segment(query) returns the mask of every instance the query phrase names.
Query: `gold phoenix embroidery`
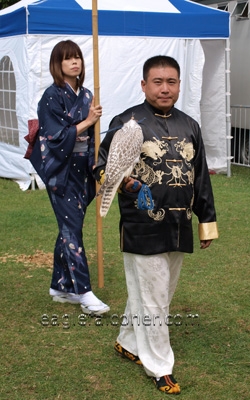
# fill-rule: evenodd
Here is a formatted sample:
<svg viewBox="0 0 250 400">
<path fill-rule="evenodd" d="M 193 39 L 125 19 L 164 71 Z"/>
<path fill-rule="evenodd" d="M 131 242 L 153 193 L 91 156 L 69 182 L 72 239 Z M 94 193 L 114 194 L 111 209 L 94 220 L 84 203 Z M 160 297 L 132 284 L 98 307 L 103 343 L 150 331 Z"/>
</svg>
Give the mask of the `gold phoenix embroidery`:
<svg viewBox="0 0 250 400">
<path fill-rule="evenodd" d="M 181 159 L 166 159 L 165 164 L 169 171 L 168 173 L 161 170 L 155 170 L 147 164 L 145 162 L 146 156 L 154 160 L 153 165 L 158 165 L 162 163 L 163 156 L 169 152 L 169 144 L 154 137 L 153 140 L 145 141 L 142 147 L 141 157 L 135 168 L 135 174 L 141 178 L 149 187 L 155 183 L 162 184 L 162 179 L 165 174 L 171 177 L 166 183 L 168 185 L 174 187 L 180 187 L 188 185 L 186 184 L 192 185 L 194 181 L 194 168 L 188 170 L 184 172 L 183 170 L 185 163 L 190 169 L 191 165 L 190 162 L 193 158 L 195 153 L 192 142 L 187 143 L 185 139 L 174 144 L 177 153 L 181 154 Z M 165 213 L 164 209 L 159 209 L 158 211 L 148 210 L 148 216 L 157 221 L 160 221 L 164 219 Z M 190 208 L 171 208 L 170 211 L 186 211 L 187 217 L 190 220 L 192 213 L 192 208 L 193 198 L 190 205 Z M 177 140 L 179 137 L 172 137 L 162 137 L 163 139 L 172 140 Z M 158 115 L 164 118 L 169 117 Z"/>
</svg>

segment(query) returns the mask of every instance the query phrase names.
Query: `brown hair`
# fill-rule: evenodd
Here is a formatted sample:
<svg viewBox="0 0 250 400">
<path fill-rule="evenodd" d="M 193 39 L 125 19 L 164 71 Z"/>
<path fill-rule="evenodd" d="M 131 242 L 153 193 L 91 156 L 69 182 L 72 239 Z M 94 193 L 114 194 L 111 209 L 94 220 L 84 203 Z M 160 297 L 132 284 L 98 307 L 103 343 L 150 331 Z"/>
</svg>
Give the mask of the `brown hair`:
<svg viewBox="0 0 250 400">
<path fill-rule="evenodd" d="M 155 56 L 150 58 L 144 63 L 143 70 L 143 79 L 146 81 L 148 77 L 150 69 L 156 67 L 171 67 L 177 70 L 178 76 L 180 79 L 180 67 L 177 61 L 173 58 L 169 56 L 161 55 L 157 56 Z"/>
<path fill-rule="evenodd" d="M 74 42 L 70 40 L 65 40 L 67 41 L 62 41 L 56 44 L 52 51 L 50 59 L 50 72 L 54 80 L 55 84 L 63 88 L 65 85 L 61 64 L 64 59 L 74 57 L 80 57 L 82 64 L 82 70 L 79 76 L 78 83 L 78 87 L 81 87 L 84 81 L 85 75 L 85 66 L 83 57 L 82 52 L 79 46 Z"/>
</svg>

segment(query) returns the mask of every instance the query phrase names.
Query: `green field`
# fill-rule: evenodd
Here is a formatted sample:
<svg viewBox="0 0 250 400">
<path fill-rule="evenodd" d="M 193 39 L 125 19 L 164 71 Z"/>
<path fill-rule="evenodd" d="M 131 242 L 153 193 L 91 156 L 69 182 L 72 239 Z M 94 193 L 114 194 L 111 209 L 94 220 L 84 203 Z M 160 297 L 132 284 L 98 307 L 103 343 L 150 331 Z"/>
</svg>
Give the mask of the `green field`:
<svg viewBox="0 0 250 400">
<path fill-rule="evenodd" d="M 15 182 L 0 178 L 0 253 L 1 301 L 0 324 L 0 400 L 48 399 L 79 400 L 91 399 L 138 400 L 162 399 L 170 396 L 157 391 L 150 378 L 146 377 L 143 368 L 121 358 L 114 353 L 113 346 L 119 330 L 120 316 L 124 311 L 127 294 L 121 254 L 119 248 L 118 224 L 119 220 L 118 207 L 116 198 L 103 224 L 104 288 L 98 288 L 95 200 L 89 208 L 84 225 L 84 240 L 90 268 L 93 292 L 111 307 L 111 311 L 102 319 L 80 317 L 80 306 L 53 302 L 48 293 L 51 279 L 53 247 L 57 233 L 56 222 L 46 192 L 42 190 L 21 191 Z M 186 255 L 181 275 L 171 308 L 173 324 L 170 328 L 172 345 L 176 357 L 174 374 L 181 386 L 182 391 L 179 397 L 184 400 L 249 400 L 250 342 L 250 168 L 232 167 L 232 176 L 218 175 L 211 176 L 214 191 L 220 237 L 207 250 L 200 250 L 197 234 L 197 220 L 194 216 L 195 252 L 191 255 Z M 196 318 L 188 317 L 196 314 Z"/>
</svg>

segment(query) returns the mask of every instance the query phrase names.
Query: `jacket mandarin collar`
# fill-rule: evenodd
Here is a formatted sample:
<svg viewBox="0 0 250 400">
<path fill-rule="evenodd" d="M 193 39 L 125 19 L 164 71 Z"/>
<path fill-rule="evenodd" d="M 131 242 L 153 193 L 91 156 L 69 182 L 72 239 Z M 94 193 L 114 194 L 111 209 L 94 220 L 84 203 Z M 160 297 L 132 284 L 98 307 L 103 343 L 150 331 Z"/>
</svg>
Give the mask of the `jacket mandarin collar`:
<svg viewBox="0 0 250 400">
<path fill-rule="evenodd" d="M 175 107 L 173 107 L 166 113 L 165 113 L 161 110 L 154 107 L 146 100 L 145 99 L 145 104 L 151 111 L 154 115 L 160 117 L 165 118 L 169 118 L 172 114 L 173 108 Z"/>
</svg>

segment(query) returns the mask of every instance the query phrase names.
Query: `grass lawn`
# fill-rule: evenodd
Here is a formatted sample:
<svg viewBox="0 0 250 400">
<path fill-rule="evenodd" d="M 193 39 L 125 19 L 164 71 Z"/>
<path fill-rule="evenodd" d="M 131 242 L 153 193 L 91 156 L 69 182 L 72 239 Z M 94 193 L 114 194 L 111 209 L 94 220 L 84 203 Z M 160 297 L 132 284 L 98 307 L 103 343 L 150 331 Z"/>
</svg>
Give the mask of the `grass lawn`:
<svg viewBox="0 0 250 400">
<path fill-rule="evenodd" d="M 163 399 L 167 396 L 156 390 L 150 378 L 146 377 L 143 368 L 121 358 L 114 353 L 113 346 L 119 330 L 120 316 L 124 311 L 127 294 L 121 254 L 119 248 L 118 224 L 119 220 L 117 198 L 113 203 L 108 215 L 103 221 L 104 288 L 98 288 L 95 206 L 95 201 L 89 207 L 84 226 L 84 240 L 90 268 L 93 290 L 102 300 L 110 305 L 111 311 L 102 319 L 82 317 L 79 305 L 62 304 L 53 302 L 48 294 L 51 278 L 54 242 L 57 234 L 56 222 L 46 192 L 40 190 L 22 192 L 15 182 L 0 178 L 0 256 L 1 298 L 0 327 L 0 400 L 57 400 L 89 400 L 93 399 L 132 400 Z M 186 255 L 181 275 L 171 308 L 173 324 L 170 328 L 171 341 L 176 357 L 174 374 L 181 386 L 182 392 L 179 397 L 184 400 L 249 400 L 250 348 L 250 169 L 233 166 L 230 179 L 224 175 L 211 176 L 214 191 L 220 237 L 206 250 L 200 250 L 197 234 L 197 218 L 193 218 L 195 241 L 195 254 Z"/>
</svg>

